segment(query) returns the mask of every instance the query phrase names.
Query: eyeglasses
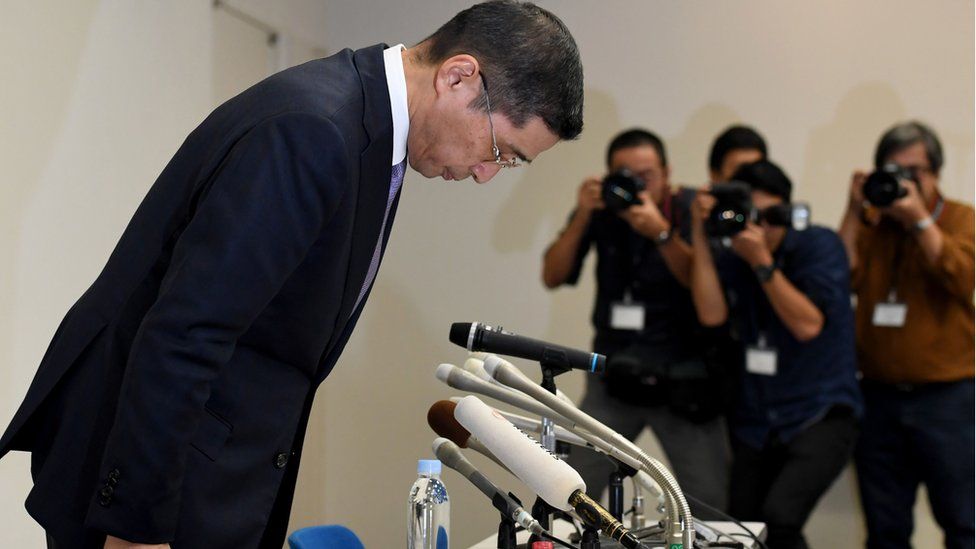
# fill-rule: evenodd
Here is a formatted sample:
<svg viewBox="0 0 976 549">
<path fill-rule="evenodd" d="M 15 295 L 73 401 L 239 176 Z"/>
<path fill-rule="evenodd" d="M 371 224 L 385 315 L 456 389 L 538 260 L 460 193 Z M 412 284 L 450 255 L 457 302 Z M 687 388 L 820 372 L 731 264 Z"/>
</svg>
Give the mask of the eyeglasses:
<svg viewBox="0 0 976 549">
<path fill-rule="evenodd" d="M 508 160 L 503 159 L 499 148 L 497 144 L 495 133 L 493 128 L 492 111 L 486 81 L 482 75 L 482 82 L 484 91 L 492 143 L 492 153 L 494 157 L 494 163 L 503 168 L 517 168 L 521 166 L 520 158 L 514 157 Z"/>
</svg>

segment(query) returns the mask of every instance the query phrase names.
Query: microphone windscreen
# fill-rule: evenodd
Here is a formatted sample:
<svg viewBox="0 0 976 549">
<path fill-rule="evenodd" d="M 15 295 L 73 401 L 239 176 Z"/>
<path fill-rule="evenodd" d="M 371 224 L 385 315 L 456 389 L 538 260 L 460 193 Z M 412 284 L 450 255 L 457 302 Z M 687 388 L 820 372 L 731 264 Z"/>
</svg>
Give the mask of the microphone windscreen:
<svg viewBox="0 0 976 549">
<path fill-rule="evenodd" d="M 427 417 L 428 423 L 432 430 L 440 436 L 453 442 L 458 446 L 462 448 L 467 448 L 468 440 L 471 435 L 457 420 L 454 415 L 457 404 L 448 400 L 441 400 L 433 404 L 428 411 Z"/>
<path fill-rule="evenodd" d="M 468 348 L 468 340 L 472 325 L 472 323 L 452 323 L 450 330 L 449 341 L 461 347 Z"/>
<path fill-rule="evenodd" d="M 555 457 L 476 397 L 470 396 L 461 399 L 455 410 L 455 418 L 476 437 L 510 470 L 544 500 L 554 507 L 566 511 L 570 509 L 569 498 L 577 490 L 585 490 L 585 484 L 580 474 L 567 464 Z"/>
</svg>

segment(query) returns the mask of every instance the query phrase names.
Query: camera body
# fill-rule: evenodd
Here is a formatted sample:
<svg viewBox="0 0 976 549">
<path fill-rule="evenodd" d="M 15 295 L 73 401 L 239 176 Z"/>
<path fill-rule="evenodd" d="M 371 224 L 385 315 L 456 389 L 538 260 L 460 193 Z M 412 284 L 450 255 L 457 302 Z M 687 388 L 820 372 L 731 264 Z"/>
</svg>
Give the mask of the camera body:
<svg viewBox="0 0 976 549">
<path fill-rule="evenodd" d="M 637 195 L 646 188 L 645 181 L 625 168 L 608 175 L 602 182 L 602 198 L 608 210 L 615 213 L 625 210 L 632 206 L 642 204 L 641 200 Z"/>
<path fill-rule="evenodd" d="M 864 183 L 862 191 L 866 200 L 871 204 L 877 207 L 885 207 L 890 205 L 896 200 L 905 196 L 908 192 L 900 184 L 900 180 L 908 180 L 920 185 L 912 170 L 905 168 L 893 163 L 888 163 L 869 175 Z"/>
<path fill-rule="evenodd" d="M 751 197 L 751 186 L 743 182 L 732 181 L 713 185 L 709 193 L 718 200 L 705 222 L 706 233 L 713 238 L 732 237 L 745 229 L 748 222 L 759 223 L 764 222 L 772 226 L 792 227 L 796 230 L 805 230 L 810 225 L 810 206 L 804 203 L 789 203 L 779 204 L 760 210 L 753 205 Z"/>
<path fill-rule="evenodd" d="M 751 187 L 747 184 L 734 181 L 713 185 L 709 192 L 716 199 L 716 203 L 705 222 L 706 233 L 710 236 L 718 238 L 725 237 L 730 237 L 745 229 L 746 225 L 749 221 L 755 221 L 755 210 L 751 198 Z"/>
</svg>

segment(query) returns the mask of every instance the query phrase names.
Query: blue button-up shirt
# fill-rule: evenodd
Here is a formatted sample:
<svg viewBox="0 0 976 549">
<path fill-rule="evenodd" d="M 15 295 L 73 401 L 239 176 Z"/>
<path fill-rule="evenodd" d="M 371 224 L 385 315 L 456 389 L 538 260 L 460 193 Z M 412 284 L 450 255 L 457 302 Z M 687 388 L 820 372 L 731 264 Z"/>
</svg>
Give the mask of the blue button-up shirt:
<svg viewBox="0 0 976 549">
<path fill-rule="evenodd" d="M 777 371 L 775 375 L 753 374 L 743 370 L 738 399 L 731 426 L 735 438 L 755 448 L 762 448 L 772 436 L 786 442 L 820 419 L 834 406 L 847 406 L 859 417 L 863 408 L 856 376 L 853 312 L 850 299 L 850 276 L 848 259 L 842 243 L 836 233 L 824 227 L 813 226 L 803 231 L 788 230 L 782 243 L 773 255 L 776 265 L 790 282 L 813 302 L 824 316 L 823 329 L 817 337 L 807 342 L 799 342 L 776 315 L 760 283 L 748 264 L 729 251 L 719 252 L 716 261 L 729 306 L 732 329 L 745 348 L 756 344 L 764 333 L 767 345 L 777 351 Z"/>
</svg>

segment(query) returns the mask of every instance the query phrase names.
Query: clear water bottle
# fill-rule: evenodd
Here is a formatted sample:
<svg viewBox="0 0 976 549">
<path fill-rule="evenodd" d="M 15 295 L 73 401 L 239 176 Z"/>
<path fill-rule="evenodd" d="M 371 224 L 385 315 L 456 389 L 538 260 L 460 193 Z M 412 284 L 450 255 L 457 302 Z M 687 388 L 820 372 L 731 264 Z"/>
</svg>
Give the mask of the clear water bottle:
<svg viewBox="0 0 976 549">
<path fill-rule="evenodd" d="M 446 488 L 440 479 L 441 463 L 437 460 L 418 460 L 418 478 L 411 487 L 408 502 L 408 524 L 407 549 L 449 549 L 450 503 Z"/>
</svg>

